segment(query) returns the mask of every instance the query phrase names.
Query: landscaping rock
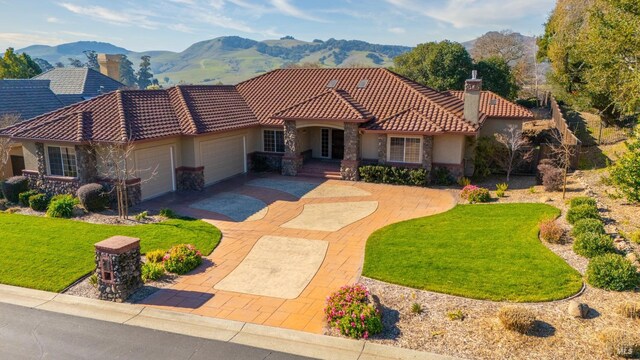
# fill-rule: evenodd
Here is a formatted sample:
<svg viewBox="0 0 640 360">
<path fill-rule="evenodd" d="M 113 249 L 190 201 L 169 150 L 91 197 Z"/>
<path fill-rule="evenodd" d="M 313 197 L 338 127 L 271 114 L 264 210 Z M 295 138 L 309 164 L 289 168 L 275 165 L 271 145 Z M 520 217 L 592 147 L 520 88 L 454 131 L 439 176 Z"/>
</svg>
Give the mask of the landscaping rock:
<svg viewBox="0 0 640 360">
<path fill-rule="evenodd" d="M 628 260 L 632 263 L 636 263 L 638 260 L 638 256 L 634 252 L 630 252 L 625 256 L 627 260 Z"/>
<path fill-rule="evenodd" d="M 78 206 L 74 206 L 73 211 L 73 217 L 80 217 L 84 215 L 85 215 L 85 210 L 82 208 Z"/>
<path fill-rule="evenodd" d="M 578 301 L 573 300 L 569 302 L 568 308 L 568 312 L 572 317 L 579 318 L 586 318 L 587 315 L 589 311 L 589 306 L 586 304 L 578 302 Z"/>
</svg>

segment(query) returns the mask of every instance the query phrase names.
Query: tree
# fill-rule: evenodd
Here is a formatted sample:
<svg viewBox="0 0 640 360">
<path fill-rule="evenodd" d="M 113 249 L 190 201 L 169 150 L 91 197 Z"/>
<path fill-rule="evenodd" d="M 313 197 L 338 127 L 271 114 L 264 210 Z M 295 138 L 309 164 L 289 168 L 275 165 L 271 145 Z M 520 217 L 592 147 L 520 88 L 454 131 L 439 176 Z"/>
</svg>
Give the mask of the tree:
<svg viewBox="0 0 640 360">
<path fill-rule="evenodd" d="M 78 59 L 74 58 L 68 58 L 69 65 L 72 67 L 79 68 L 86 66 Z"/>
<path fill-rule="evenodd" d="M 137 84 L 137 79 L 133 69 L 133 63 L 128 59 L 126 55 L 122 55 L 122 58 L 120 64 L 120 81 L 124 84 L 129 87 L 133 87 Z"/>
<path fill-rule="evenodd" d="M 522 132 L 516 125 L 509 125 L 502 133 L 498 133 L 494 135 L 497 142 L 502 145 L 501 151 L 497 151 L 495 161 L 506 173 L 506 179 L 509 183 L 511 172 L 521 164 L 532 159 L 533 151 L 528 140 L 522 136 Z"/>
<path fill-rule="evenodd" d="M 13 140 L 8 137 L 0 137 L 0 180 L 6 178 L 5 170 L 10 158 L 10 152 L 13 145 Z M 20 116 L 13 114 L 6 114 L 1 116 L 0 117 L 0 129 L 16 124 L 20 121 Z"/>
<path fill-rule="evenodd" d="M 166 76 L 163 78 L 163 81 L 168 84 L 170 82 L 170 78 Z"/>
<path fill-rule="evenodd" d="M 19 55 L 15 53 L 13 48 L 10 47 L 5 50 L 4 56 L 0 60 L 0 79 L 8 78 L 19 79 L 26 79 L 31 78 L 41 73 L 42 71 L 35 61 L 33 61 L 30 56 L 25 53 L 19 54 Z"/>
<path fill-rule="evenodd" d="M 145 89 L 152 84 L 153 74 L 151 73 L 150 64 L 151 66 L 150 60 L 151 56 L 145 55 L 141 57 L 141 62 L 137 74 L 137 84 L 140 89 Z"/>
<path fill-rule="evenodd" d="M 617 188 L 620 193 L 631 203 L 636 203 L 640 202 L 640 130 L 636 130 L 635 137 L 625 143 L 628 151 L 621 156 L 610 168 L 610 178 L 612 182 Z"/>
<path fill-rule="evenodd" d="M 461 44 L 448 41 L 432 42 L 420 44 L 412 50 L 394 58 L 394 71 L 406 77 L 424 85 L 439 90 L 462 90 L 464 87 L 464 82 L 470 75 L 473 65 L 472 59 L 469 54 Z"/>
<path fill-rule="evenodd" d="M 483 82 L 483 88 L 490 90 L 510 100 L 514 100 L 517 96 L 519 88 L 516 82 L 513 72 L 507 63 L 503 58 L 494 56 L 480 60 L 476 65 L 479 75 Z"/>
<path fill-rule="evenodd" d="M 97 55 L 96 51 L 90 50 L 86 50 L 82 52 L 84 53 L 87 58 L 87 62 L 85 64 L 86 67 L 94 70 L 99 71 L 100 69 L 97 57 Z"/>
<path fill-rule="evenodd" d="M 305 62 L 297 63 L 289 62 L 291 63 L 286 63 L 281 67 L 284 69 L 308 69 L 323 68 L 322 64 L 315 62 Z"/>
<path fill-rule="evenodd" d="M 43 72 L 49 71 L 50 70 L 54 68 L 49 62 L 43 59 L 39 58 L 34 58 L 33 60 L 38 66 L 41 70 Z"/>
<path fill-rule="evenodd" d="M 525 53 L 525 45 L 521 35 L 510 30 L 503 30 L 501 31 L 494 31 L 488 32 L 477 39 L 474 44 L 471 54 L 475 61 L 479 61 L 484 59 L 498 57 L 504 59 L 505 62 L 512 66 L 521 59 L 522 59 Z"/>
<path fill-rule="evenodd" d="M 550 151 L 550 155 L 556 164 L 557 163 L 563 172 L 563 199 L 565 198 L 567 185 L 567 175 L 572 163 L 572 161 L 576 153 L 576 146 L 571 144 L 563 138 L 562 134 L 557 129 L 551 132 L 551 142 L 548 143 Z"/>
<path fill-rule="evenodd" d="M 65 66 L 65 64 L 61 62 L 56 62 L 55 65 L 56 68 L 64 68 Z"/>
</svg>

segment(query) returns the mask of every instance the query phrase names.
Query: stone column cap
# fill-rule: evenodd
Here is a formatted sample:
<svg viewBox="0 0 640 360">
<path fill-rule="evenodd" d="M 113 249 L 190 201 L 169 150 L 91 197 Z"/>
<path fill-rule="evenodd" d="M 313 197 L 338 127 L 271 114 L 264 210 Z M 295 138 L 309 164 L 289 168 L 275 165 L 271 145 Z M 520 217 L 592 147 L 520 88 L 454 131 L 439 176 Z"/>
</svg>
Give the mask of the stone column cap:
<svg viewBox="0 0 640 360">
<path fill-rule="evenodd" d="M 112 254 L 120 254 L 136 249 L 140 247 L 140 239 L 131 237 L 123 236 L 114 236 L 94 244 L 96 250 L 107 253 Z"/>
</svg>

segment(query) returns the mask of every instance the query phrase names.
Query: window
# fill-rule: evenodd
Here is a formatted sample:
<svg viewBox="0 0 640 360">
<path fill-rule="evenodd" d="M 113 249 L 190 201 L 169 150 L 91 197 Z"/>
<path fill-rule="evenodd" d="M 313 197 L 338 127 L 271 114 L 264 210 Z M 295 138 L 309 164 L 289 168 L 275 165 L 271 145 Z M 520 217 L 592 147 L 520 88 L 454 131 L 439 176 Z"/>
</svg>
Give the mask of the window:
<svg viewBox="0 0 640 360">
<path fill-rule="evenodd" d="M 264 130 L 264 152 L 277 152 L 284 153 L 284 131 L 280 130 Z"/>
<path fill-rule="evenodd" d="M 389 151 L 388 153 L 389 161 L 393 162 L 416 163 L 420 163 L 420 148 L 421 142 L 420 138 L 391 137 L 390 136 L 389 145 Z"/>
<path fill-rule="evenodd" d="M 77 177 L 77 169 L 76 156 L 74 148 L 49 146 L 47 148 L 47 156 L 49 168 L 49 175 L 72 177 Z"/>
</svg>

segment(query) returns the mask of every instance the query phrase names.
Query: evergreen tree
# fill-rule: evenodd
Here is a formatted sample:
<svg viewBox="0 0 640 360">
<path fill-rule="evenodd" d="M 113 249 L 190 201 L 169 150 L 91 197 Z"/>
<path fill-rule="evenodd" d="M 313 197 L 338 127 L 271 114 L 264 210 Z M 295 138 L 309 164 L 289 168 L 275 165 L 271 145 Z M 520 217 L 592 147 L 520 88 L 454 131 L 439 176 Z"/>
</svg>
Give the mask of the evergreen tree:
<svg viewBox="0 0 640 360">
<path fill-rule="evenodd" d="M 95 51 L 91 50 L 86 50 L 82 52 L 84 53 L 87 58 L 87 62 L 85 64 L 86 67 L 94 70 L 99 71 L 99 64 L 97 58 L 97 54 Z"/>
<path fill-rule="evenodd" d="M 72 67 L 80 68 L 84 66 L 84 64 L 78 59 L 72 58 L 68 58 L 69 64 Z"/>
<path fill-rule="evenodd" d="M 137 82 L 136 76 L 133 69 L 133 63 L 128 59 L 126 55 L 122 55 L 122 58 L 120 64 L 120 81 L 124 84 L 129 87 L 135 87 Z"/>
<path fill-rule="evenodd" d="M 483 82 L 482 85 L 483 89 L 492 91 L 506 99 L 513 100 L 517 97 L 518 89 L 515 77 L 510 67 L 505 59 L 497 56 L 481 59 L 475 66 L 478 71 L 479 75 Z"/>
<path fill-rule="evenodd" d="M 56 62 L 55 65 L 56 68 L 64 68 L 65 66 L 65 64 L 61 62 Z"/>
<path fill-rule="evenodd" d="M 142 62 L 140 63 L 140 67 L 137 73 L 137 84 L 140 89 L 145 89 L 152 84 L 153 74 L 151 73 L 150 64 L 151 66 L 150 59 L 151 57 L 147 55 L 141 57 Z"/>
<path fill-rule="evenodd" d="M 19 54 L 19 55 L 15 53 L 13 48 L 9 47 L 5 52 L 3 57 L 0 60 L 0 79 L 8 78 L 27 79 L 40 74 L 42 71 L 36 62 L 31 59 L 30 56 L 25 53 Z"/>
<path fill-rule="evenodd" d="M 33 61 L 38 65 L 42 72 L 45 72 L 50 70 L 54 68 L 49 62 L 43 59 L 39 58 L 34 58 Z"/>
</svg>

